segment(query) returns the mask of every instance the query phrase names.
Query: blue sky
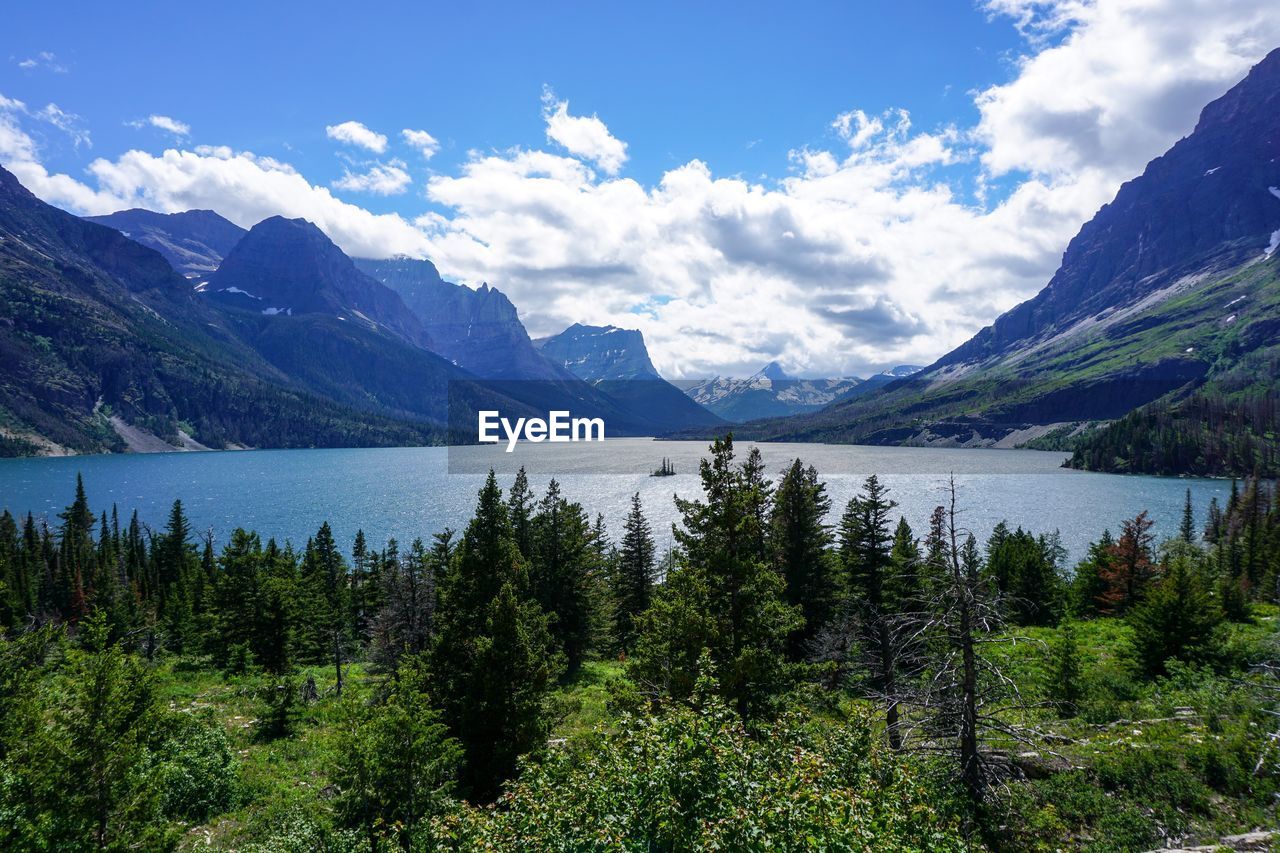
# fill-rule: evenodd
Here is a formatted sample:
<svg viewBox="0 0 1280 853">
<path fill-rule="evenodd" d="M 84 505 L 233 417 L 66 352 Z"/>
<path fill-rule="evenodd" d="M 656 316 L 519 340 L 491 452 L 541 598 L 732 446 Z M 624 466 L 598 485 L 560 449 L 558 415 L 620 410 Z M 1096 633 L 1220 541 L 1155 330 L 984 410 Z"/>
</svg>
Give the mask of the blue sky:
<svg viewBox="0 0 1280 853">
<path fill-rule="evenodd" d="M 544 84 L 569 101 L 575 113 L 598 114 L 630 148 L 626 173 L 647 183 L 694 157 L 705 161 L 721 174 L 776 175 L 786 169 L 788 151 L 809 144 L 829 144 L 831 117 L 855 107 L 873 113 L 908 104 L 917 127 L 972 122 L 977 114 L 966 92 L 1007 78 L 1021 41 L 1012 23 L 963 2 L 787 3 L 505 3 L 405 3 L 355 8 L 350 4 L 219 4 L 215 14 L 203 3 L 80 4 L 73 15 L 52 4 L 19 4 L 7 12 L 0 91 L 29 103 L 51 102 L 81 117 L 91 130 L 92 148 L 54 139 L 46 163 L 73 174 L 93 157 L 138 146 L 155 148 L 171 141 L 162 130 L 129 128 L 125 122 L 159 113 L 189 124 L 192 142 L 233 147 L 287 160 L 318 182 L 338 179 L 344 169 L 324 128 L 352 118 L 388 136 L 405 127 L 426 129 L 443 144 L 431 163 L 414 163 L 410 148 L 389 146 L 418 171 L 448 171 L 471 150 L 541 145 L 544 135 L 540 101 Z M 411 194 L 370 201 L 370 208 L 415 213 L 422 202 Z M 52 52 L 57 59 L 24 70 L 17 63 Z"/>
<path fill-rule="evenodd" d="M 860 375 L 899 363 L 928 364 L 1046 284 L 1075 232 L 1128 179 L 1193 128 L 1199 112 L 1280 42 L 1280 17 L 1268 0 L 951 0 L 947 2 L 331 4 L 19 4 L 7 10 L 0 40 L 0 162 L 39 197 L 84 215 L 138 205 L 167 212 L 211 207 L 246 228 L 274 214 L 311 219 L 352 256 L 429 256 L 447 277 L 472 287 L 487 282 L 509 294 L 535 337 L 581 322 L 639 328 L 666 376 L 749 375 L 772 359 L 803 376 Z"/>
</svg>

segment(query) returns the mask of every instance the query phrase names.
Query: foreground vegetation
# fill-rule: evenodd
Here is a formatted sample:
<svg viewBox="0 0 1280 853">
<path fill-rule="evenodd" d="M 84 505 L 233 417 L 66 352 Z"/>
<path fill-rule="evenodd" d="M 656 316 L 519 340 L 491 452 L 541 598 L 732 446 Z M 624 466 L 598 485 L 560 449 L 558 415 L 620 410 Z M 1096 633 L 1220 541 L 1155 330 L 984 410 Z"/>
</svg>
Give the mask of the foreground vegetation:
<svg viewBox="0 0 1280 853">
<path fill-rule="evenodd" d="M 1280 521 L 1272 487 L 1252 480 L 1198 518 L 1189 500 L 1179 538 L 1156 544 L 1145 513 L 1122 522 L 1069 571 L 1056 536 L 998 527 L 980 540 L 959 526 L 964 496 L 952 492 L 918 536 L 874 476 L 836 519 L 818 473 L 797 459 L 772 483 L 757 452 L 739 460 L 726 439 L 702 462 L 703 499 L 677 502 L 682 516 L 673 553 L 658 556 L 638 497 L 616 542 L 554 483 L 538 498 L 521 475 L 505 494 L 491 475 L 466 531 L 375 549 L 360 535 L 347 558 L 325 525 L 299 550 L 238 529 L 220 546 L 193 536 L 179 502 L 162 532 L 90 510 L 83 485 L 55 525 L 0 514 L 0 843 L 8 849 L 227 848 L 257 850 L 457 849 L 1150 849 L 1172 839 L 1206 840 L 1274 824 L 1280 774 L 1275 718 Z"/>
</svg>

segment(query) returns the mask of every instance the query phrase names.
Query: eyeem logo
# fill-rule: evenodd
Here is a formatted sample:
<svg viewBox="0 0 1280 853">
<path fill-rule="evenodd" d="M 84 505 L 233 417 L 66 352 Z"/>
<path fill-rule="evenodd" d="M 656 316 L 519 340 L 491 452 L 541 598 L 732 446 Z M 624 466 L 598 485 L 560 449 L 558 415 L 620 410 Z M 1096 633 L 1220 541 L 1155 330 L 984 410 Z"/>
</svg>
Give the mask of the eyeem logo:
<svg viewBox="0 0 1280 853">
<path fill-rule="evenodd" d="M 560 442 L 605 441 L 605 426 L 602 418 L 572 418 L 569 411 L 551 411 L 548 418 L 518 418 L 514 424 L 497 411 L 482 410 L 478 412 L 478 442 L 498 444 L 504 438 L 497 433 L 500 426 L 507 442 L 506 452 L 511 453 L 520 439 L 532 442 Z"/>
</svg>

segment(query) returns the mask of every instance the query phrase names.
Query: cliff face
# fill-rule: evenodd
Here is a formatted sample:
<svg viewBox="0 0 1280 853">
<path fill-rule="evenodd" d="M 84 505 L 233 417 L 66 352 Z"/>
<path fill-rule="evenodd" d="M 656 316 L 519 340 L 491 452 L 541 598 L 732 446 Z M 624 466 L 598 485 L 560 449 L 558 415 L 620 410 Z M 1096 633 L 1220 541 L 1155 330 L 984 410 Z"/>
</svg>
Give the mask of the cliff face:
<svg viewBox="0 0 1280 853">
<path fill-rule="evenodd" d="M 576 323 L 561 333 L 535 342 L 541 353 L 579 378 L 618 401 L 630 411 L 644 413 L 661 423 L 666 430 L 723 426 L 725 421 L 661 377 L 652 364 L 641 332 L 610 326 L 591 326 Z"/>
<path fill-rule="evenodd" d="M 398 293 L 421 322 L 432 342 L 433 350 L 483 379 L 562 380 L 570 378 L 570 374 L 539 354 L 519 318 L 516 308 L 502 292 L 486 285 L 473 289 L 444 280 L 430 261 L 398 257 L 384 260 L 358 259 L 354 261 L 360 270 Z"/>
<path fill-rule="evenodd" d="M 1278 48 L 1258 64 L 1242 82 L 1204 108 L 1194 132 L 1149 164 L 1142 175 L 1124 184 L 1113 201 L 1103 207 L 1067 246 L 1060 268 L 1039 295 L 1004 314 L 991 326 L 939 361 L 939 366 L 985 360 L 1035 340 L 1051 336 L 1100 313 L 1122 308 L 1159 291 L 1184 275 L 1224 270 L 1263 254 L 1280 223 L 1280 191 L 1269 190 L 1280 185 L 1280 52 Z"/>
<path fill-rule="evenodd" d="M 240 339 L 235 322 L 202 299 L 159 253 L 109 227 L 83 220 L 36 199 L 9 172 L 0 167 L 0 454 L 119 451 L 143 438 L 157 449 L 191 446 L 190 438 L 210 448 L 231 445 L 269 447 L 423 443 L 432 439 L 434 430 L 347 407 L 314 395 Z"/>
<path fill-rule="evenodd" d="M 592 326 L 574 324 L 558 335 L 540 339 L 534 343 L 543 354 L 581 378 L 587 380 L 661 379 L 651 361 L 641 331 L 610 326 Z"/>
</svg>

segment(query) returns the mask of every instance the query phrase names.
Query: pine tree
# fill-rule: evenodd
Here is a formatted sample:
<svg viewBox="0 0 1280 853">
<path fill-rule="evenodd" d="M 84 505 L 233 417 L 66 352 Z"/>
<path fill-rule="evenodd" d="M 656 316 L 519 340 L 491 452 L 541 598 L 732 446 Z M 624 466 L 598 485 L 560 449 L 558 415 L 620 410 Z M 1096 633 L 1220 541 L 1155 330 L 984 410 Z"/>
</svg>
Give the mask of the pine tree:
<svg viewBox="0 0 1280 853">
<path fill-rule="evenodd" d="M 448 567 L 453 531 L 447 528 L 443 533 L 436 534 L 432 550 L 428 551 L 420 538 L 414 541 L 407 556 L 401 559 L 396 556 L 396 549 L 392 548 L 392 559 L 387 560 L 380 570 L 383 586 L 381 597 L 383 603 L 373 620 L 373 659 L 387 670 L 396 671 L 404 657 L 416 657 L 429 651 L 436 634 L 436 618 L 438 599 L 438 580 Z"/>
<path fill-rule="evenodd" d="M 553 478 L 531 522 L 532 555 L 530 561 L 530 576 L 533 593 L 544 612 L 553 617 L 550 624 L 553 639 L 565 656 L 567 677 L 574 675 L 582 664 L 593 636 L 597 584 L 600 580 L 600 563 L 591 545 L 591 530 L 587 515 L 579 504 L 567 502 L 561 495 L 559 485 Z"/>
<path fill-rule="evenodd" d="M 55 618 L 76 622 L 85 617 L 89 609 L 88 595 L 93 588 L 86 589 L 86 581 L 91 582 L 96 573 L 96 551 L 92 538 L 95 519 L 88 503 L 81 475 L 77 474 L 75 497 L 72 504 L 59 516 L 62 522 L 59 533 L 57 554 L 53 577 L 51 603 Z"/>
<path fill-rule="evenodd" d="M 166 528 L 152 548 L 151 563 L 155 579 L 157 618 L 164 627 L 168 648 L 180 652 L 187 650 L 197 641 L 192 602 L 193 578 L 198 570 L 198 559 L 194 544 L 191 540 L 191 529 L 180 500 L 174 500 Z"/>
<path fill-rule="evenodd" d="M 384 701 L 378 704 L 350 701 L 344 709 L 336 740 L 332 776 L 339 792 L 333 804 L 341 825 L 361 828 L 374 852 L 386 841 L 409 850 L 423 819 L 442 812 L 452 805 L 450 794 L 461 753 L 456 741 L 447 736 L 447 731 L 427 697 L 427 677 L 419 667 L 406 665 L 394 680 Z"/>
<path fill-rule="evenodd" d="M 1202 570 L 1193 557 L 1184 553 L 1176 555 L 1162 577 L 1128 616 L 1134 631 L 1134 644 L 1140 664 L 1149 675 L 1164 674 L 1166 661 L 1173 659 L 1188 661 L 1201 660 L 1212 653 L 1223 614 L 1208 592 Z"/>
<path fill-rule="evenodd" d="M 515 769 L 516 758 L 543 743 L 547 723 L 542 709 L 548 693 L 564 664 L 552 641 L 546 615 L 532 597 L 526 567 L 512 536 L 507 509 L 492 470 L 478 496 L 476 512 L 465 531 L 444 583 L 440 641 L 433 646 L 432 671 L 440 680 L 439 697 L 450 732 L 459 741 L 464 753 L 463 789 L 476 799 L 490 799 Z"/>
<path fill-rule="evenodd" d="M 232 534 L 219 559 L 221 567 L 214 594 L 215 621 L 209 644 L 216 665 L 225 667 L 231 663 L 236 647 L 252 652 L 256 659 L 269 651 L 261 649 L 262 597 L 261 582 L 263 555 L 258 535 L 238 528 Z"/>
<path fill-rule="evenodd" d="M 870 674 L 871 689 L 885 707 L 887 735 L 892 749 L 903 747 L 899 725 L 899 686 L 900 654 L 903 649 L 902 630 L 910 631 L 909 624 L 903 617 L 915 604 L 901 597 L 912 584 L 896 575 L 900 565 L 893 560 L 893 540 L 889 527 L 890 513 L 897 503 L 888 498 L 888 491 L 874 474 L 867 478 L 860 493 L 851 499 L 842 518 L 839 531 L 839 553 L 848 586 L 848 610 L 853 615 L 856 643 L 864 651 L 864 662 Z"/>
<path fill-rule="evenodd" d="M 345 658 L 348 641 L 349 588 L 347 567 L 337 547 L 328 523 L 324 522 L 304 553 L 299 581 L 304 623 L 307 627 L 309 652 L 314 660 L 328 659 L 334 665 L 336 693 L 341 694 L 344 682 L 342 665 Z"/>
<path fill-rule="evenodd" d="M 1047 676 L 1048 695 L 1059 716 L 1066 718 L 1074 717 L 1079 709 L 1079 703 L 1083 696 L 1082 667 L 1078 637 L 1075 626 L 1070 622 L 1064 622 L 1059 629 L 1056 641 L 1052 647 Z"/>
<path fill-rule="evenodd" d="M 1107 574 L 1109 573 L 1115 541 L 1109 529 L 1104 531 L 1099 541 L 1090 544 L 1087 556 L 1076 566 L 1069 590 L 1069 607 L 1072 614 L 1078 618 L 1094 617 L 1100 613 L 1105 594 L 1108 588 Z"/>
<path fill-rule="evenodd" d="M 644 514 L 640 495 L 637 491 L 633 496 L 630 510 L 625 525 L 619 556 L 613 578 L 614 585 L 613 596 L 615 607 L 613 623 L 614 641 L 624 656 L 632 652 L 638 632 L 638 618 L 651 606 L 655 576 L 655 548 L 650 526 Z"/>
<path fill-rule="evenodd" d="M 159 709 L 152 676 L 143 665 L 109 640 L 109 629 L 104 614 L 89 616 L 82 626 L 81 648 L 71 650 L 62 683 L 65 691 L 50 717 L 46 741 L 51 749 L 48 780 L 57 788 L 48 794 L 56 828 L 52 846 L 59 849 L 92 847 L 110 849 L 146 846 L 144 829 L 154 818 L 160 792 L 142 770 L 150 758 L 149 746 Z"/>
<path fill-rule="evenodd" d="M 1150 530 L 1154 524 L 1145 511 L 1134 518 L 1123 522 L 1121 536 L 1111 548 L 1106 566 L 1099 572 L 1107 586 L 1100 598 L 1100 605 L 1105 612 L 1123 614 L 1135 607 L 1150 583 L 1159 575 L 1160 567 L 1152 561 L 1152 547 L 1154 537 Z"/>
<path fill-rule="evenodd" d="M 1057 537 L 1035 537 L 1020 527 L 1011 533 L 1002 522 L 987 543 L 986 572 L 1003 598 L 1010 617 L 1015 624 L 1044 626 L 1055 624 L 1060 614 L 1061 596 L 1061 581 L 1058 564 L 1062 550 Z"/>
<path fill-rule="evenodd" d="M 785 598 L 790 605 L 799 607 L 805 621 L 804 627 L 790 639 L 790 653 L 793 659 L 799 660 L 815 633 L 833 617 L 840 594 L 836 563 L 829 551 L 832 534 L 825 520 L 830 508 L 830 501 L 815 469 L 797 458 L 780 481 L 775 493 L 770 521 L 769 543 L 773 566 L 785 580 Z"/>
<path fill-rule="evenodd" d="M 266 672 L 279 676 L 288 673 L 292 667 L 292 652 L 294 647 L 297 624 L 296 601 L 298 585 L 296 560 L 291 549 L 280 549 L 273 539 L 268 541 L 261 558 L 262 574 L 259 589 L 258 621 L 254 632 L 253 649 L 258 663 Z"/>
<path fill-rule="evenodd" d="M 533 544 L 532 520 L 535 509 L 536 498 L 529 484 L 524 466 L 518 470 L 507 500 L 508 516 L 513 539 L 522 556 L 527 560 L 532 558 L 534 542 Z"/>
<path fill-rule="evenodd" d="M 1196 539 L 1196 527 L 1190 487 L 1186 491 L 1182 517 L 1180 528 L 1180 535 L 1183 541 L 1189 543 L 1193 543 Z"/>
<path fill-rule="evenodd" d="M 377 608 L 375 582 L 371 575 L 371 561 L 363 529 L 358 529 L 352 546 L 350 580 L 350 633 L 357 643 L 361 644 L 368 639 L 370 632 L 370 623 Z"/>
<path fill-rule="evenodd" d="M 703 459 L 699 468 L 706 501 L 675 498 L 683 519 L 675 533 L 680 550 L 677 567 L 670 573 L 642 621 L 641 636 L 629 665 L 632 676 L 650 695 L 667 694 L 686 699 L 698 677 L 697 663 L 703 648 L 708 648 L 720 678 L 720 689 L 742 716 L 750 718 L 772 714 L 781 696 L 793 686 L 800 672 L 786 660 L 787 638 L 804 624 L 798 609 L 785 604 L 783 579 L 765 562 L 763 524 L 767 516 L 768 490 L 758 453 L 752 453 L 744 466 L 735 465 L 731 435 L 712 443 L 710 459 Z"/>
<path fill-rule="evenodd" d="M 1210 501 L 1203 538 L 1214 545 L 1218 544 L 1224 532 L 1222 513 L 1216 495 Z"/>
</svg>

